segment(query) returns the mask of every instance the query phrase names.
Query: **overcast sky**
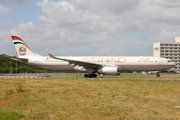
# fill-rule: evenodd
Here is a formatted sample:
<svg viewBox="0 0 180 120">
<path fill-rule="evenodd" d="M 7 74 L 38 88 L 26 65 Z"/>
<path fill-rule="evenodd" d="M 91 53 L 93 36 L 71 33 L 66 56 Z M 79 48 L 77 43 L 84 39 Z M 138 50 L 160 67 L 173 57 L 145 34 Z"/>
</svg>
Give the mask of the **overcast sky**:
<svg viewBox="0 0 180 120">
<path fill-rule="evenodd" d="M 39 54 L 44 55 L 51 53 L 55 55 L 71 56 L 79 56 L 83 55 L 90 56 L 95 55 L 120 56 L 124 55 L 131 56 L 146 56 L 153 55 L 153 42 L 174 42 L 174 38 L 180 35 L 180 0 L 0 0 L 0 54 L 16 55 L 15 49 L 10 36 L 13 35 L 18 35 L 22 37 L 22 39 L 26 41 L 33 50 Z"/>
</svg>

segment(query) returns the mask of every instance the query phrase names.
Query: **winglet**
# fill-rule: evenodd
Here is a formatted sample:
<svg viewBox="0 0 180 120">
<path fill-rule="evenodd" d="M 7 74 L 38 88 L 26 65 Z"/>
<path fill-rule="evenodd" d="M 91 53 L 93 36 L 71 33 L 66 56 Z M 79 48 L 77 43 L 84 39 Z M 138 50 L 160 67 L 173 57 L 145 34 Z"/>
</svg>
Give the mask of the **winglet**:
<svg viewBox="0 0 180 120">
<path fill-rule="evenodd" d="M 54 54 L 49 53 L 48 52 L 49 57 L 55 59 L 56 59 L 58 58 L 53 55 Z"/>
</svg>

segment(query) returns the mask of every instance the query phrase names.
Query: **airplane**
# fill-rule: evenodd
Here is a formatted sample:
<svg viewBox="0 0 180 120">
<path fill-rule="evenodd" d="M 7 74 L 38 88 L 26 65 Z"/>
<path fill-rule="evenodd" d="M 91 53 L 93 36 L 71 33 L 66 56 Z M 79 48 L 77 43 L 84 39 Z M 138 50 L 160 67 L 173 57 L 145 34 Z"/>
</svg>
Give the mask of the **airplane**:
<svg viewBox="0 0 180 120">
<path fill-rule="evenodd" d="M 157 71 L 156 75 L 158 76 L 156 77 L 160 77 L 160 71 L 162 71 L 166 70 L 175 66 L 176 64 L 170 60 L 165 58 L 144 56 L 92 56 L 56 56 L 50 53 L 46 56 L 42 56 L 33 51 L 28 45 L 20 36 L 16 35 L 12 35 L 11 37 L 15 47 L 17 54 L 17 56 L 9 56 L 11 59 L 22 62 L 26 64 L 27 64 L 41 68 L 52 70 L 63 71 L 73 71 L 71 70 L 77 71 L 88 72 L 83 76 L 86 78 L 96 78 L 98 73 L 100 76 L 107 75 L 119 75 L 123 71 Z"/>
</svg>

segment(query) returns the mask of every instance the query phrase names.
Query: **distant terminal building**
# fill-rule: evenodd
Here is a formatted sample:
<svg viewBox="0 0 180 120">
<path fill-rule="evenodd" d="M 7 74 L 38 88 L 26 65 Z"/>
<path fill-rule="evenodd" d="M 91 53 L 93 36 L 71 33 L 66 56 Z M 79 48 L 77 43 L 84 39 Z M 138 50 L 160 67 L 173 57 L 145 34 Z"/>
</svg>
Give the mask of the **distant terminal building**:
<svg viewBox="0 0 180 120">
<path fill-rule="evenodd" d="M 175 40 L 176 41 L 171 43 L 167 42 L 160 42 L 154 43 L 153 47 L 153 51 L 155 52 L 153 52 L 155 57 L 161 57 L 169 59 L 176 63 L 176 66 L 168 71 L 174 71 L 178 73 L 180 73 L 180 37 L 176 37 Z"/>
</svg>

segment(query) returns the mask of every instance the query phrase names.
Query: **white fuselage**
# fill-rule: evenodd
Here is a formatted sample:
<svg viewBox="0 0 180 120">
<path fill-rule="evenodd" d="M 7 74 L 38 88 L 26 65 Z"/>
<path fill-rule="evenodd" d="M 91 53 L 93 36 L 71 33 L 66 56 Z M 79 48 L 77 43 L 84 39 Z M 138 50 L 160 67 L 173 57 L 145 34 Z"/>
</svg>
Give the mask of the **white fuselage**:
<svg viewBox="0 0 180 120">
<path fill-rule="evenodd" d="M 157 73 L 157 77 L 159 77 L 159 71 L 161 71 L 166 70 L 175 66 L 175 63 L 169 60 L 164 58 L 152 57 L 134 57 L 128 56 L 130 57 L 122 56 L 78 56 L 74 57 L 56 56 L 50 53 L 48 55 L 50 56 L 46 57 L 36 54 L 21 37 L 17 35 L 12 35 L 11 37 L 15 47 L 18 56 L 16 57 L 10 57 L 11 59 L 26 63 L 27 64 L 42 68 L 61 71 L 69 70 L 72 71 L 72 70 L 88 72 L 89 73 L 84 75 L 85 78 L 93 78 L 97 77 L 96 73 L 103 75 L 119 75 L 121 70 L 122 71 L 158 71 Z"/>
<path fill-rule="evenodd" d="M 90 63 L 96 63 L 104 65 L 104 66 L 109 65 L 114 65 L 119 66 L 119 71 L 159 71 L 166 70 L 175 66 L 175 63 L 170 61 L 170 60 L 164 58 L 154 57 L 133 57 L 121 56 L 117 57 L 113 56 L 83 56 L 69 57 L 61 56 L 61 58 L 69 59 L 74 60 L 82 61 Z M 49 57 L 33 56 L 26 56 L 29 60 L 27 64 L 33 65 L 38 67 L 48 69 L 62 71 L 66 70 L 70 70 L 87 71 L 87 70 L 80 66 L 79 66 L 72 64 L 68 64 L 70 63 L 62 60 L 60 60 L 54 59 Z"/>
</svg>

